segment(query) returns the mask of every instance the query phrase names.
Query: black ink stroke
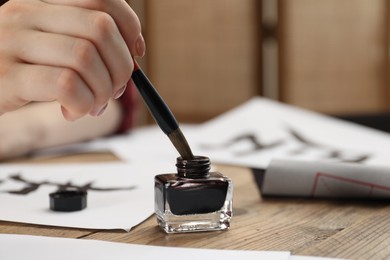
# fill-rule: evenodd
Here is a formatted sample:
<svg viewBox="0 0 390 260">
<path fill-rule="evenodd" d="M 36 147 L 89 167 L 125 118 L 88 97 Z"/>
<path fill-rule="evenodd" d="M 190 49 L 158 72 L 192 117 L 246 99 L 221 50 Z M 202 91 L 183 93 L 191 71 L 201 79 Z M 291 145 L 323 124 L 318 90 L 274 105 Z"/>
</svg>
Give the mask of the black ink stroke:
<svg viewBox="0 0 390 260">
<path fill-rule="evenodd" d="M 313 141 L 306 137 L 301 133 L 291 127 L 286 127 L 287 132 L 290 138 L 286 139 L 281 139 L 268 143 L 265 142 L 259 138 L 253 133 L 248 133 L 240 134 L 236 136 L 225 142 L 219 144 L 207 145 L 204 144 L 200 146 L 205 149 L 226 149 L 232 146 L 241 142 L 247 142 L 251 143 L 252 147 L 244 151 L 236 152 L 232 152 L 234 156 L 243 156 L 253 154 L 270 149 L 281 146 L 289 140 L 294 140 L 298 142 L 300 146 L 295 149 L 288 152 L 291 156 L 295 156 L 306 153 L 311 149 L 316 149 L 324 152 L 326 154 L 324 156 L 320 156 L 319 159 L 330 159 L 341 162 L 362 163 L 370 158 L 370 154 L 359 154 L 355 156 L 347 156 L 347 152 L 340 149 L 324 145 Z"/>
<path fill-rule="evenodd" d="M 347 157 L 345 151 L 332 147 L 331 147 L 314 142 L 305 137 L 300 133 L 296 130 L 290 127 L 286 127 L 288 132 L 295 140 L 299 142 L 302 146 L 298 149 L 291 151 L 292 154 L 299 154 L 303 153 L 309 149 L 317 149 L 326 152 L 325 159 L 334 159 L 341 162 L 362 163 L 370 158 L 370 155 L 366 154 L 361 154 L 351 158 Z"/>
<path fill-rule="evenodd" d="M 255 153 L 264 150 L 270 149 L 279 146 L 283 144 L 284 140 L 278 140 L 273 142 L 267 143 L 257 139 L 255 134 L 249 133 L 245 134 L 239 135 L 231 139 L 226 142 L 221 144 L 209 145 L 202 145 L 202 148 L 209 149 L 227 148 L 231 146 L 240 142 L 246 142 L 246 141 L 252 144 L 252 148 L 246 151 L 235 152 L 234 154 L 237 156 L 242 156 Z"/>
<path fill-rule="evenodd" d="M 25 184 L 21 189 L 4 191 L 0 191 L 0 193 L 6 193 L 18 195 L 27 195 L 39 189 L 42 185 L 55 186 L 57 187 L 59 191 L 64 190 L 69 190 L 69 189 L 81 191 L 104 191 L 102 192 L 127 190 L 127 191 L 135 189 L 136 187 L 135 185 L 127 187 L 110 187 L 106 188 L 98 187 L 93 186 L 93 182 L 89 182 L 83 185 L 78 185 L 74 184 L 70 181 L 66 183 L 60 183 L 47 181 L 37 182 L 25 179 L 20 173 L 16 174 L 12 174 L 8 176 L 8 179 Z M 0 184 L 1 186 L 1 181 Z"/>
</svg>

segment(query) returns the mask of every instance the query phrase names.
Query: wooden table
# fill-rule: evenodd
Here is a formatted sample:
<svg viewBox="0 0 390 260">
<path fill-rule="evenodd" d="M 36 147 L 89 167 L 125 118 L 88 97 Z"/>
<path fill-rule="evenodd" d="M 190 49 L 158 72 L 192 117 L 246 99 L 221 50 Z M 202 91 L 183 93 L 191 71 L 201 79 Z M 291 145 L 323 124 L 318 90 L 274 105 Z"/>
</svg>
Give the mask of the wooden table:
<svg viewBox="0 0 390 260">
<path fill-rule="evenodd" d="M 244 168 L 217 165 L 218 170 L 232 178 L 234 185 L 234 215 L 230 231 L 167 235 L 157 227 L 154 215 L 146 220 L 128 233 L 124 231 L 109 231 L 54 227 L 5 222 L 0 222 L 0 233 L 40 235 L 46 236 L 101 240 L 140 244 L 181 247 L 254 250 L 284 250 L 291 251 L 295 255 L 304 255 L 334 257 L 353 259 L 390 259 L 390 207 L 388 201 L 362 201 L 340 200 L 299 199 L 287 198 L 261 198 L 250 171 Z M 59 158 L 32 160 L 25 159 L 10 162 L 46 163 L 110 161 L 117 160 L 112 154 L 81 154 Z"/>
</svg>

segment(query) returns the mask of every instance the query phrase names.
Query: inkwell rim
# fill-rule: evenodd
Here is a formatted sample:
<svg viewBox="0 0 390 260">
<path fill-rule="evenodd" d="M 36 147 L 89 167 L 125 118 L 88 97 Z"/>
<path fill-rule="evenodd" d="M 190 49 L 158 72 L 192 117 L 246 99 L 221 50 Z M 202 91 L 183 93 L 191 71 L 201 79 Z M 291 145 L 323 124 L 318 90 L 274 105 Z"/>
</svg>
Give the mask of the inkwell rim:
<svg viewBox="0 0 390 260">
<path fill-rule="evenodd" d="M 207 178 L 209 175 L 210 168 L 211 163 L 209 157 L 203 156 L 194 156 L 194 158 L 192 159 L 184 159 L 181 157 L 177 157 L 177 164 L 176 162 L 177 171 L 178 175 L 183 178 L 197 179 L 200 178 Z"/>
</svg>

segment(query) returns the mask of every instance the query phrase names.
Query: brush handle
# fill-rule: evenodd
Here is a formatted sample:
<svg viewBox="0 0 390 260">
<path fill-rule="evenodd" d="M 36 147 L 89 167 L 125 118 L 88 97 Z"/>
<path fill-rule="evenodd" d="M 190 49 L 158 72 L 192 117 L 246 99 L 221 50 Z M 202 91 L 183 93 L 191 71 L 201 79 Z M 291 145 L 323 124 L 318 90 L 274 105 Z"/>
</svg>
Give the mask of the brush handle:
<svg viewBox="0 0 390 260">
<path fill-rule="evenodd" d="M 166 104 L 161 97 L 152 84 L 135 61 L 134 62 L 134 69 L 131 77 L 149 110 L 156 122 L 165 134 L 168 135 L 174 131 L 179 128 L 179 126 L 174 116 Z"/>
</svg>

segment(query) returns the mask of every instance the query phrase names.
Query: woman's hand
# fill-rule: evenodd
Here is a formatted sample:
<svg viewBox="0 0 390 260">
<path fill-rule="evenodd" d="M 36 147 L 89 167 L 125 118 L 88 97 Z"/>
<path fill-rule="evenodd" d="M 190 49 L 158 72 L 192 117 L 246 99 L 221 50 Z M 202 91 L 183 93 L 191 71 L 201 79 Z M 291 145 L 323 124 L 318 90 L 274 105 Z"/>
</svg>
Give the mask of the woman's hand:
<svg viewBox="0 0 390 260">
<path fill-rule="evenodd" d="M 111 97 L 118 98 L 124 91 L 133 69 L 133 63 L 132 56 L 144 56 L 145 46 L 139 21 L 136 15 L 124 0 L 10 0 L 0 8 L 0 114 L 14 110 L 32 101 L 58 101 L 61 105 L 63 116 L 68 120 L 75 120 L 87 114 L 97 116 L 103 113 Z"/>
</svg>

